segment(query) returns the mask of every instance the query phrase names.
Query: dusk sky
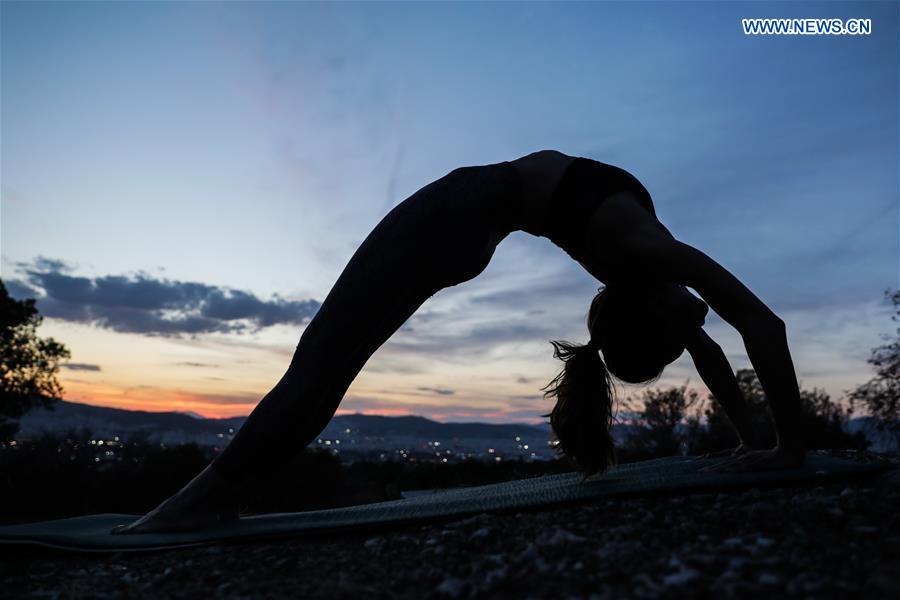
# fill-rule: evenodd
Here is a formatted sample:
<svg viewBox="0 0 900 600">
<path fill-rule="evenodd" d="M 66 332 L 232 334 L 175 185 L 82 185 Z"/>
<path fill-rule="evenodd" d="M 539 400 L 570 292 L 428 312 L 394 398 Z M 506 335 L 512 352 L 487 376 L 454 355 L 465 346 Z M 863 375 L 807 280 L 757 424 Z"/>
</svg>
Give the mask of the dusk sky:
<svg viewBox="0 0 900 600">
<path fill-rule="evenodd" d="M 64 342 L 73 354 L 61 377 L 68 400 L 133 409 L 190 411 L 207 416 L 245 415 L 283 374 L 303 329 L 360 243 L 391 207 L 458 166 L 499 163 L 546 147 L 620 166 L 640 179 L 653 197 L 659 218 L 676 237 L 717 259 L 784 319 L 800 385 L 823 388 L 837 398 L 872 375 L 865 358 L 895 326 L 883 291 L 897 288 L 900 275 L 898 6 L 897 2 L 758 3 L 664 2 L 342 3 L 20 3 L 2 2 L 2 15 L 2 162 L 2 279 L 15 297 L 35 297 L 46 319 L 39 332 Z M 488 269 L 472 281 L 437 293 L 368 361 L 338 411 L 422 415 L 444 421 L 538 421 L 553 405 L 540 391 L 562 365 L 552 357 L 550 338 L 586 342 L 585 314 L 599 283 L 549 240 L 516 231 L 500 244 Z M 873 33 L 859 36 L 744 36 L 742 17 L 869 18 Z M 740 335 L 711 311 L 705 329 L 725 350 L 735 370 L 750 367 Z M 687 352 L 653 385 L 704 388 Z M 619 394 L 639 396 L 642 387 L 628 385 Z"/>
</svg>

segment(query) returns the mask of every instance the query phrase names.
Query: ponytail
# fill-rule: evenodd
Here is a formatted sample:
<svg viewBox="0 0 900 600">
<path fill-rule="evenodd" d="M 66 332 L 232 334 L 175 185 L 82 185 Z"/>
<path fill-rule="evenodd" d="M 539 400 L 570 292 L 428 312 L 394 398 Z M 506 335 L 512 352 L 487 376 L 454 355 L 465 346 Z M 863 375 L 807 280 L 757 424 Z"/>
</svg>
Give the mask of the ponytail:
<svg viewBox="0 0 900 600">
<path fill-rule="evenodd" d="M 557 401 L 551 412 L 540 416 L 548 417 L 557 441 L 555 448 L 559 454 L 567 456 L 576 468 L 584 474 L 583 480 L 596 473 L 606 471 L 608 466 L 616 464 L 615 448 L 611 432 L 613 421 L 612 407 L 614 399 L 612 382 L 605 364 L 595 344 L 579 345 L 564 341 L 550 341 L 554 348 L 554 357 L 564 361 L 564 367 L 555 378 L 544 387 L 544 397 L 555 396 Z"/>
</svg>

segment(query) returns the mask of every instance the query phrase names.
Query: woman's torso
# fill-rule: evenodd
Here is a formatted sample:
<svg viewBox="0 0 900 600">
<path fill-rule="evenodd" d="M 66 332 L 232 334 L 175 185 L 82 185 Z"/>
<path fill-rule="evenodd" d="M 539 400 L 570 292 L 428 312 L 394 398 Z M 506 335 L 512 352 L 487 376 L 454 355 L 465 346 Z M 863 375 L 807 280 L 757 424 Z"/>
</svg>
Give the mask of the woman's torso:
<svg viewBox="0 0 900 600">
<path fill-rule="evenodd" d="M 630 191 L 644 209 L 658 222 L 650 194 L 638 180 L 624 169 L 583 157 L 572 157 L 553 151 L 543 151 L 540 162 L 521 163 L 520 172 L 525 190 L 523 201 L 528 222 L 521 229 L 536 236 L 546 237 L 581 263 L 592 262 L 600 268 L 598 257 L 588 256 L 585 247 L 592 215 L 606 199 L 617 192 Z"/>
</svg>

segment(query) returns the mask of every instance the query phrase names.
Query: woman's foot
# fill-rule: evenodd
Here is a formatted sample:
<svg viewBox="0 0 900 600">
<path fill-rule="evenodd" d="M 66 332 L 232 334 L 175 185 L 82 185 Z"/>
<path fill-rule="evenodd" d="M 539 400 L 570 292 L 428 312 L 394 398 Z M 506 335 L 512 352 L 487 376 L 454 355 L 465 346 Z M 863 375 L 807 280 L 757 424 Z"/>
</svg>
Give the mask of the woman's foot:
<svg viewBox="0 0 900 600">
<path fill-rule="evenodd" d="M 110 531 L 114 534 L 123 534 L 182 531 L 206 528 L 238 519 L 238 503 L 228 492 L 225 480 L 209 466 L 181 490 L 144 516 L 130 524 L 117 526 Z"/>
</svg>

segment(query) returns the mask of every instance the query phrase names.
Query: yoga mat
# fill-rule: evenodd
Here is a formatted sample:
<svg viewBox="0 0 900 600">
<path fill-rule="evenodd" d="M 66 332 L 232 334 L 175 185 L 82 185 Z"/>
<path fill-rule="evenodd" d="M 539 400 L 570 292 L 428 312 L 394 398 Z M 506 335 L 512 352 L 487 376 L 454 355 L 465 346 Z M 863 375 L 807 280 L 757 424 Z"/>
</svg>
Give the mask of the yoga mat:
<svg viewBox="0 0 900 600">
<path fill-rule="evenodd" d="M 699 490 L 719 490 L 818 482 L 843 477 L 877 473 L 891 467 L 881 463 L 870 463 L 810 454 L 801 468 L 768 472 L 728 473 L 699 472 L 699 468 L 725 460 L 720 458 L 694 460 L 689 457 L 670 457 L 620 465 L 582 482 L 579 473 L 567 473 L 466 488 L 459 488 L 411 498 L 335 509 L 253 516 L 214 528 L 188 532 L 115 535 L 108 533 L 113 526 L 134 521 L 135 515 L 103 514 L 0 527 L 0 544 L 23 544 L 86 552 L 139 551 L 205 545 L 236 540 L 258 540 L 445 520 L 483 512 L 523 509 L 619 496 L 667 493 L 676 494 Z"/>
</svg>

